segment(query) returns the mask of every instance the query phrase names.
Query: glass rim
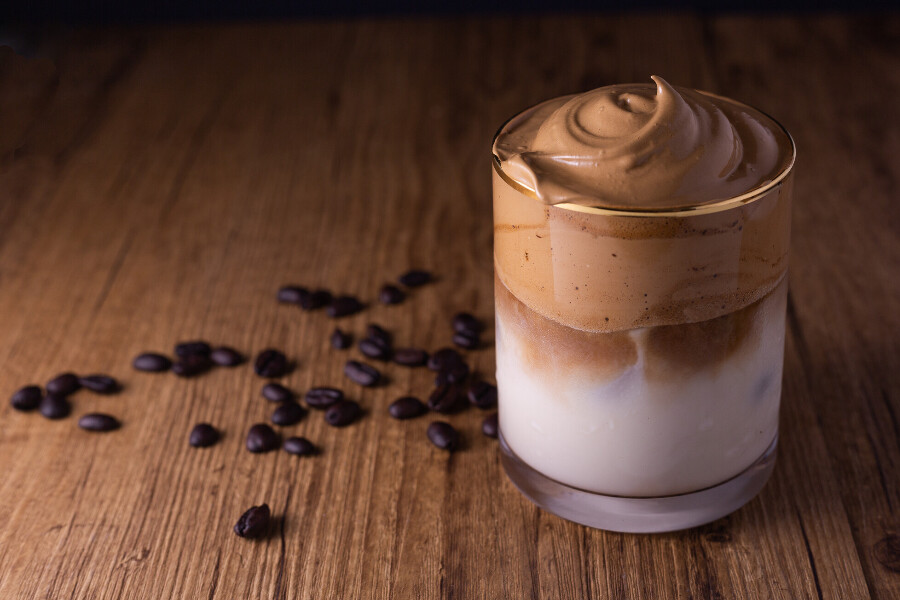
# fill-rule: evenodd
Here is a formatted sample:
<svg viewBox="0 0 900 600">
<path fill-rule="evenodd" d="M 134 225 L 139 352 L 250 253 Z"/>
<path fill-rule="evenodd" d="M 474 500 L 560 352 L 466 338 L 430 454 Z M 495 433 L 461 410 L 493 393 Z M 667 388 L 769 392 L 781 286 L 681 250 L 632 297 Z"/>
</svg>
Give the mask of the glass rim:
<svg viewBox="0 0 900 600">
<path fill-rule="evenodd" d="M 783 183 L 792 171 L 796 160 L 797 151 L 795 141 L 784 125 L 767 113 L 751 105 L 723 96 L 701 90 L 695 90 L 705 95 L 725 100 L 731 103 L 748 108 L 764 116 L 774 123 L 787 138 L 790 145 L 790 156 L 786 165 L 774 178 L 739 195 L 726 198 L 705 204 L 674 208 L 619 208 L 582 205 L 570 202 L 545 205 L 583 213 L 611 216 L 646 217 L 688 217 L 724 211 L 756 201 Z M 529 107 L 515 114 L 502 123 L 492 139 L 492 166 L 503 181 L 519 192 L 540 202 L 542 202 L 535 190 L 512 178 L 503 171 L 500 159 L 493 151 L 497 139 L 506 126 L 515 118 L 550 100 L 546 100 Z"/>
</svg>

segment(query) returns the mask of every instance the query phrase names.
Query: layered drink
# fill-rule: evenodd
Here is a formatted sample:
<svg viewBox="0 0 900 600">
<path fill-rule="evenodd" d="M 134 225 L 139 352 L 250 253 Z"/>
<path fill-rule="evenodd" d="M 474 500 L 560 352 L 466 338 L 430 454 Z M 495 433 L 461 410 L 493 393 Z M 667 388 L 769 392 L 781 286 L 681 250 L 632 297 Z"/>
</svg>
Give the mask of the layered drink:
<svg viewBox="0 0 900 600">
<path fill-rule="evenodd" d="M 697 525 L 733 511 L 755 495 L 768 478 L 774 459 L 781 388 L 794 147 L 789 135 L 774 120 L 746 105 L 707 93 L 674 87 L 656 76 L 651 84 L 618 85 L 544 102 L 514 117 L 501 128 L 494 141 L 494 236 L 497 372 L 500 430 L 505 465 L 511 478 L 532 500 L 562 516 L 594 526 L 625 531 L 663 531 Z"/>
</svg>

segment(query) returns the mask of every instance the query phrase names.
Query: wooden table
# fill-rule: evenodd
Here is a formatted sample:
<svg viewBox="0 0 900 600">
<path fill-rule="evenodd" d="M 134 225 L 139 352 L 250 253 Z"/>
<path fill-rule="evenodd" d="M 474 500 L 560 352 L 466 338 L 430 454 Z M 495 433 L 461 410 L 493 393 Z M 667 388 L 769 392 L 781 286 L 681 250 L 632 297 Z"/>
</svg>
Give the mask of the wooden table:
<svg viewBox="0 0 900 600">
<path fill-rule="evenodd" d="M 900 241 L 900 129 L 897 116 L 900 76 L 898 16 L 796 18 L 641 15 L 209 25 L 55 31 L 25 41 L 36 57 L 26 62 L 0 51 L 0 379 L 4 395 L 65 370 L 111 373 L 126 384 L 119 396 L 75 395 L 73 416 L 58 422 L 0 407 L 0 599 L 221 598 L 614 598 L 900 598 Z M 373 306 L 339 324 L 358 335 L 371 320 L 393 330 L 398 342 L 434 349 L 449 342 L 449 316 L 462 309 L 492 318 L 492 283 L 489 142 L 503 119 L 540 99 L 617 82 L 647 81 L 650 74 L 735 97 L 775 114 L 795 136 L 799 150 L 779 465 L 761 496 L 728 518 L 689 532 L 650 536 L 613 534 L 574 525 L 535 508 L 503 477 L 496 443 L 478 433 L 483 413 L 474 409 L 448 418 L 465 434 L 465 449 L 452 455 L 432 447 L 423 433 L 430 419 L 394 422 L 385 409 L 400 394 L 427 394 L 432 373 L 387 365 L 390 385 L 365 391 L 342 378 L 342 364 L 357 351 L 335 352 L 327 343 L 333 320 L 274 301 L 279 285 L 297 283 L 359 295 Z M 297 391 L 328 384 L 342 386 L 364 405 L 366 417 L 344 430 L 328 427 L 318 412 L 286 431 L 319 443 L 321 456 L 300 459 L 281 452 L 252 456 L 242 445 L 249 424 L 267 419 L 272 407 L 258 396 L 262 382 L 247 365 L 188 380 L 131 371 L 132 357 L 192 337 L 232 345 L 251 355 L 269 346 L 283 349 L 299 363 L 286 382 Z M 379 286 L 411 267 L 431 268 L 441 278 L 393 308 L 373 302 Z M 230 530 L 243 509 L 266 501 L 278 517 L 271 536 L 257 543 L 238 538 Z M 75 427 L 78 415 L 97 410 L 118 415 L 124 426 L 115 434 L 89 434 Z M 195 422 L 210 421 L 225 431 L 221 444 L 203 451 L 188 447 L 187 432 Z M 478 372 L 493 372 L 493 349 L 468 353 Z"/>
</svg>

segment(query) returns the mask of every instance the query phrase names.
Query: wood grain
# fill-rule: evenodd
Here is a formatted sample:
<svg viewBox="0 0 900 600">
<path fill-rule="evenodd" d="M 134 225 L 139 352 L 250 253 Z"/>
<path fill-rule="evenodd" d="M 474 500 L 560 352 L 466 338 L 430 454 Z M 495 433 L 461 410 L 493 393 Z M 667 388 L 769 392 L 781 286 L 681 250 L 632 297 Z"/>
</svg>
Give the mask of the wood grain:
<svg viewBox="0 0 900 600">
<path fill-rule="evenodd" d="M 0 598 L 739 598 L 900 599 L 900 257 L 899 164 L 900 20 L 896 16 L 718 17 L 644 14 L 552 17 L 209 25 L 49 31 L 34 40 L 37 59 L 0 52 L 0 381 L 5 394 L 64 370 L 112 373 L 127 386 L 115 397 L 75 395 L 75 416 L 98 409 L 120 416 L 124 427 L 116 434 L 92 435 L 76 429 L 74 417 L 57 423 L 0 407 Z M 449 417 L 465 434 L 465 451 L 449 455 L 432 447 L 423 434 L 429 420 L 392 421 L 385 408 L 397 395 L 427 393 L 431 373 L 388 365 L 389 386 L 355 389 L 340 374 L 345 355 L 327 346 L 333 321 L 274 302 L 279 285 L 294 282 L 359 295 L 373 306 L 340 324 L 359 334 L 371 320 L 393 330 L 398 342 L 435 349 L 449 342 L 448 317 L 462 308 L 492 318 L 489 140 L 504 118 L 544 98 L 616 82 L 646 80 L 650 74 L 742 99 L 779 117 L 799 146 L 780 454 L 775 476 L 757 499 L 731 516 L 697 530 L 657 536 L 615 535 L 574 525 L 534 508 L 504 478 L 494 443 L 479 434 L 479 410 Z M 327 427 L 318 412 L 286 431 L 307 436 L 323 448 L 320 457 L 300 460 L 283 452 L 254 456 L 243 450 L 243 433 L 272 410 L 258 395 L 262 381 L 246 366 L 190 380 L 131 372 L 130 358 L 195 336 L 235 346 L 250 355 L 269 346 L 284 349 L 299 365 L 285 381 L 297 390 L 334 383 L 352 392 L 368 415 L 346 430 Z M 441 278 L 395 308 L 374 303 L 378 287 L 411 266 L 433 269 Z M 230 531 L 244 508 L 267 501 L 278 519 L 269 539 L 249 543 Z M 212 421 L 226 433 L 220 445 L 202 451 L 187 447 L 187 433 L 196 421 Z M 490 348 L 469 353 L 476 370 L 490 375 L 494 359 Z"/>
</svg>

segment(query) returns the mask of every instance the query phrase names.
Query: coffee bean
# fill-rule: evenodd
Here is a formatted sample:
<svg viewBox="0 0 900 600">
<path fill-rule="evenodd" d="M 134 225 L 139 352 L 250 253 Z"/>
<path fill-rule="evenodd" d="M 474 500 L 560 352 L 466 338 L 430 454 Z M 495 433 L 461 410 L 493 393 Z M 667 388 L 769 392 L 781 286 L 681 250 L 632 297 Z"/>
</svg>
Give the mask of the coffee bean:
<svg viewBox="0 0 900 600">
<path fill-rule="evenodd" d="M 398 364 L 411 367 L 416 367 L 425 365 L 429 358 L 428 353 L 421 349 L 413 348 L 404 348 L 395 350 L 393 360 Z"/>
<path fill-rule="evenodd" d="M 172 372 L 178 376 L 188 378 L 207 372 L 211 368 L 212 364 L 208 357 L 201 354 L 194 354 L 185 356 L 181 358 L 173 364 L 171 368 Z"/>
<path fill-rule="evenodd" d="M 452 324 L 454 332 L 470 332 L 476 334 L 481 333 L 484 329 L 484 324 L 478 319 L 469 313 L 466 312 L 462 312 L 455 315 L 452 320 Z"/>
<path fill-rule="evenodd" d="M 486 437 L 497 438 L 499 429 L 498 420 L 498 413 L 495 412 L 485 418 L 482 423 L 482 432 Z"/>
<path fill-rule="evenodd" d="M 459 347 L 466 349 L 476 349 L 480 344 L 480 339 L 477 333 L 469 331 L 455 332 L 452 338 L 453 343 Z"/>
<path fill-rule="evenodd" d="M 331 334 L 330 342 L 332 347 L 339 350 L 349 348 L 352 343 L 352 335 L 351 335 L 337 328 Z"/>
<path fill-rule="evenodd" d="M 496 386 L 484 381 L 475 381 L 470 384 L 467 394 L 470 404 L 482 409 L 490 408 L 497 404 L 498 391 Z"/>
<path fill-rule="evenodd" d="M 263 397 L 267 400 L 278 403 L 286 402 L 292 400 L 294 396 L 294 394 L 291 390 L 280 384 L 272 382 L 264 385 L 261 392 Z"/>
<path fill-rule="evenodd" d="M 276 378 L 284 376 L 288 371 L 288 363 L 287 359 L 283 353 L 277 350 L 272 349 L 268 349 L 261 352 L 255 360 L 254 369 L 257 375 L 267 378 Z"/>
<path fill-rule="evenodd" d="M 317 454 L 318 450 L 314 444 L 304 437 L 291 437 L 285 440 L 283 447 L 285 451 L 291 454 L 299 456 L 305 456 Z"/>
<path fill-rule="evenodd" d="M 435 379 L 435 386 L 441 386 L 448 383 L 463 383 L 470 373 L 470 370 L 467 364 L 463 362 L 450 365 L 438 372 L 438 374 Z"/>
<path fill-rule="evenodd" d="M 211 349 L 210 345 L 206 342 L 201 340 L 193 340 L 195 341 L 181 342 L 175 345 L 174 352 L 177 357 L 183 358 L 188 356 L 199 355 L 207 357 L 210 355 Z"/>
<path fill-rule="evenodd" d="M 423 270 L 411 270 L 401 275 L 398 279 L 399 283 L 410 288 L 422 286 L 432 281 L 432 274 Z"/>
<path fill-rule="evenodd" d="M 46 389 L 48 393 L 62 396 L 67 396 L 80 389 L 81 385 L 77 376 L 72 373 L 63 373 L 55 377 L 46 383 Z"/>
<path fill-rule="evenodd" d="M 326 309 L 326 313 L 329 317 L 336 318 L 351 315 L 361 311 L 364 307 L 362 303 L 356 298 L 351 296 L 341 296 L 334 299 Z"/>
<path fill-rule="evenodd" d="M 234 527 L 234 532 L 239 536 L 243 538 L 259 538 L 266 534 L 269 527 L 271 514 L 267 503 L 261 505 L 252 507 L 243 513 Z"/>
<path fill-rule="evenodd" d="M 103 394 L 111 394 L 120 390 L 120 385 L 117 380 L 110 376 L 99 374 L 95 374 L 78 378 L 81 386 L 96 393 Z"/>
<path fill-rule="evenodd" d="M 433 411 L 441 413 L 451 413 L 456 412 L 464 408 L 463 394 L 458 384 L 446 383 L 433 390 L 428 399 L 428 407 Z"/>
<path fill-rule="evenodd" d="M 49 393 L 40 401 L 39 409 L 42 415 L 49 419 L 61 419 L 67 417 L 71 411 L 71 405 L 66 396 Z"/>
<path fill-rule="evenodd" d="M 302 300 L 310 295 L 309 291 L 303 287 L 290 285 L 288 286 L 283 286 L 278 290 L 277 297 L 278 302 L 299 305 L 304 301 Z"/>
<path fill-rule="evenodd" d="M 406 298 L 406 294 L 399 288 L 391 284 L 386 284 L 379 290 L 379 301 L 386 305 L 392 305 L 401 303 Z"/>
<path fill-rule="evenodd" d="M 218 442 L 220 435 L 218 431 L 211 424 L 205 423 L 199 423 L 193 427 L 190 433 L 189 440 L 189 444 L 193 447 L 208 447 L 213 445 Z"/>
<path fill-rule="evenodd" d="M 354 422 L 361 414 L 361 409 L 359 404 L 352 400 L 343 400 L 328 408 L 325 414 L 325 420 L 329 425 L 337 427 L 344 427 Z"/>
<path fill-rule="evenodd" d="M 439 448 L 447 450 L 451 452 L 458 448 L 460 441 L 460 437 L 456 429 L 448 423 L 441 421 L 436 421 L 431 423 L 427 429 L 427 436 L 432 443 Z"/>
<path fill-rule="evenodd" d="M 462 363 L 463 361 L 462 357 L 459 352 L 451 348 L 443 348 L 433 353 L 429 359 L 427 365 L 430 370 L 437 371 L 443 370 L 453 364 Z"/>
<path fill-rule="evenodd" d="M 101 413 L 90 413 L 82 416 L 78 422 L 78 426 L 84 430 L 96 432 L 105 432 L 115 430 L 120 427 L 119 421 L 114 417 L 110 415 Z"/>
<path fill-rule="evenodd" d="M 376 338 L 365 338 L 359 342 L 359 349 L 361 353 L 369 358 L 385 361 L 390 360 L 392 352 L 389 346 L 385 345 L 383 341 Z"/>
<path fill-rule="evenodd" d="M 158 372 L 167 371 L 172 367 L 172 363 L 170 359 L 163 355 L 155 353 L 143 353 L 134 358 L 132 365 L 134 369 L 146 372 Z"/>
<path fill-rule="evenodd" d="M 211 362 L 219 366 L 228 367 L 233 367 L 241 364 L 245 361 L 245 357 L 235 349 L 225 346 L 215 348 L 211 351 L 210 356 Z"/>
<path fill-rule="evenodd" d="M 284 426 L 288 426 L 296 424 L 305 416 L 306 412 L 301 405 L 293 401 L 282 403 L 272 412 L 271 420 L 275 425 Z"/>
<path fill-rule="evenodd" d="M 18 390 L 11 396 L 10 401 L 13 408 L 20 411 L 30 411 L 35 409 L 40 405 L 43 395 L 41 388 L 35 385 L 28 385 Z"/>
<path fill-rule="evenodd" d="M 356 383 L 365 387 L 371 387 L 377 385 L 381 378 L 381 372 L 367 364 L 352 360 L 345 363 L 344 373 L 347 377 Z"/>
<path fill-rule="evenodd" d="M 312 292 L 301 299 L 300 304 L 301 308 L 308 311 L 318 309 L 328 305 L 332 302 L 333 296 L 328 290 L 320 289 Z"/>
<path fill-rule="evenodd" d="M 373 323 L 366 326 L 366 337 L 378 340 L 386 346 L 391 347 L 393 344 L 393 335 L 378 325 Z"/>
<path fill-rule="evenodd" d="M 425 404 L 417 398 L 411 396 L 407 396 L 396 399 L 388 408 L 389 413 L 393 418 L 401 420 L 413 418 L 422 415 L 428 410 Z"/>
<path fill-rule="evenodd" d="M 305 401 L 310 408 L 322 409 L 326 408 L 344 399 L 344 393 L 339 389 L 327 387 L 317 387 L 309 390 L 305 396 Z"/>
<path fill-rule="evenodd" d="M 246 442 L 246 448 L 253 453 L 263 453 L 277 449 L 280 445 L 279 435 L 267 424 L 260 423 L 252 426 L 248 431 Z"/>
</svg>

